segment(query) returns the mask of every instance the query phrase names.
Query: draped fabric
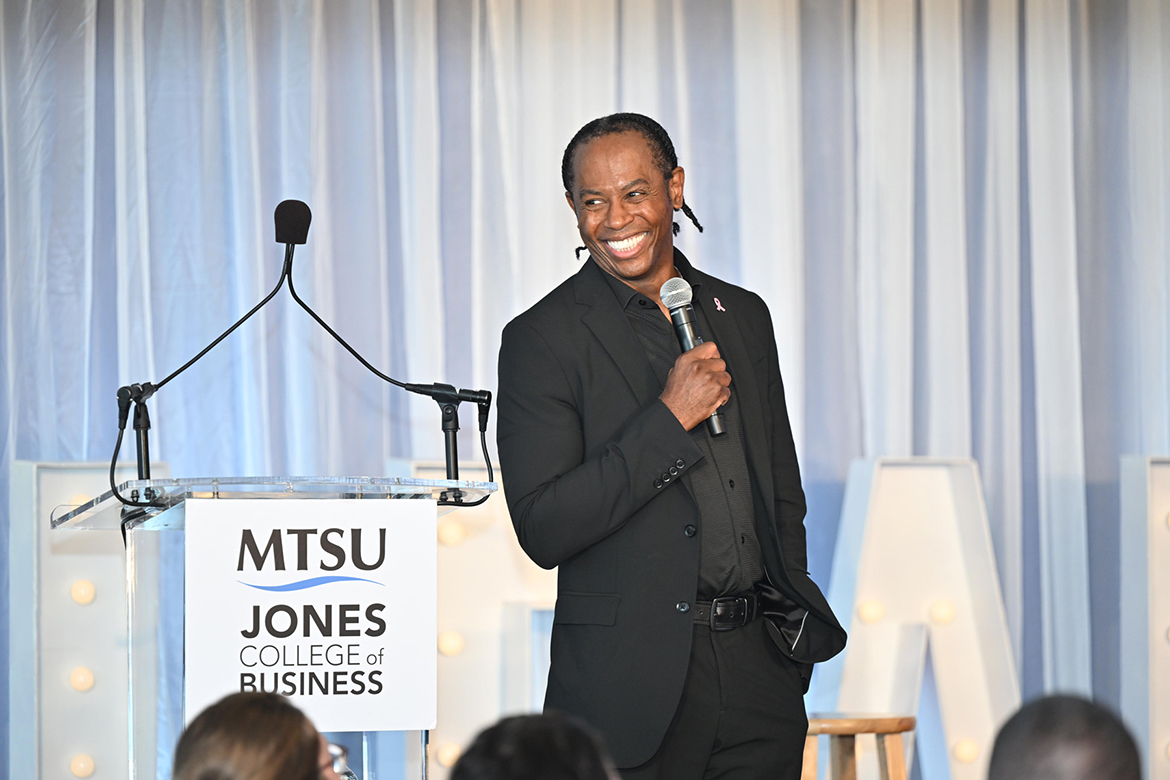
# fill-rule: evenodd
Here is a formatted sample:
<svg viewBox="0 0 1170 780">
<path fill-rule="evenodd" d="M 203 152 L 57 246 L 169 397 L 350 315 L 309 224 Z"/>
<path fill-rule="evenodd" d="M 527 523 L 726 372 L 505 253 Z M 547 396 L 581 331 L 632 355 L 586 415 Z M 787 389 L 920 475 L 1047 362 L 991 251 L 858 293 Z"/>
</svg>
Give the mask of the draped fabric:
<svg viewBox="0 0 1170 780">
<path fill-rule="evenodd" d="M 670 130 L 687 175 L 687 199 L 706 229 L 701 235 L 684 220 L 678 244 L 699 267 L 761 292 L 772 312 L 809 502 L 810 563 L 826 583 L 849 460 L 886 455 L 974 456 L 980 464 L 1024 695 L 1063 688 L 1118 698 L 1118 456 L 1170 452 L 1170 4 L 1165 0 L 733 0 L 274 0 L 260 3 L 209 0 L 7 1 L 0 16 L 1 239 L 0 486 L 6 490 L 10 460 L 108 460 L 115 437 L 114 390 L 125 382 L 161 380 L 254 304 L 277 282 L 282 250 L 272 242 L 272 208 L 285 197 L 311 204 L 314 224 L 294 263 L 297 292 L 374 364 L 402 380 L 492 389 L 501 326 L 578 268 L 575 231 L 557 168 L 566 142 L 584 121 L 619 109 L 650 113 Z M 153 453 L 177 475 L 380 474 L 388 457 L 439 458 L 442 440 L 434 402 L 404 394 L 371 377 L 282 293 L 263 312 L 152 399 Z"/>
</svg>

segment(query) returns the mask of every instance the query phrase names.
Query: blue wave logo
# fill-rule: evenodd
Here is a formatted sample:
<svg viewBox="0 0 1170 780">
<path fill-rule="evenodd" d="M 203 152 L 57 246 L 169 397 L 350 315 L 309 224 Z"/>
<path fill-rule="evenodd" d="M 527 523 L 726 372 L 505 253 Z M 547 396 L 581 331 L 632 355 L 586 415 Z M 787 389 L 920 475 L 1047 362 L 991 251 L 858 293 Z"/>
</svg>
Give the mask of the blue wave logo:
<svg viewBox="0 0 1170 780">
<path fill-rule="evenodd" d="M 260 590 L 271 592 L 285 592 L 302 590 L 336 582 L 364 582 L 384 586 L 382 583 L 367 579 L 345 576 L 321 576 L 281 585 L 264 586 L 238 581 L 246 586 Z"/>
</svg>

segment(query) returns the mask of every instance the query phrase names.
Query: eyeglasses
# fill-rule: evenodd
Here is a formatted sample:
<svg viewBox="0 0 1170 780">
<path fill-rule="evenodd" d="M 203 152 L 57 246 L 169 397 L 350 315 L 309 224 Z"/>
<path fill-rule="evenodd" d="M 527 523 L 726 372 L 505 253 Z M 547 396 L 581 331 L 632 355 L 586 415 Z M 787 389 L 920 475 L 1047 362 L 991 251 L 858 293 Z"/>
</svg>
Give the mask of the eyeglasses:
<svg viewBox="0 0 1170 780">
<path fill-rule="evenodd" d="M 339 777 L 357 780 L 356 777 L 349 769 L 347 760 L 348 756 L 347 749 L 343 746 L 332 743 L 328 743 L 327 748 L 332 763 L 320 768 L 324 769 L 330 765 L 334 771 Z"/>
</svg>

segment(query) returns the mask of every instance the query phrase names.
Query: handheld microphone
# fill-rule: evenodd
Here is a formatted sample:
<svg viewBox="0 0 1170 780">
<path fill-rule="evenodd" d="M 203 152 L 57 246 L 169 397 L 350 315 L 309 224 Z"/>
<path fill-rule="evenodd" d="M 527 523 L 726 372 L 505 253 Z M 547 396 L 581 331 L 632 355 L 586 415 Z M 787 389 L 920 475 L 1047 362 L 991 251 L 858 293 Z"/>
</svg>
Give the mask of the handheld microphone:
<svg viewBox="0 0 1170 780">
<path fill-rule="evenodd" d="M 690 284 L 682 277 L 675 277 L 665 281 L 660 290 L 660 298 L 668 310 L 679 342 L 683 352 L 688 351 L 704 341 L 698 331 L 695 313 L 692 304 L 693 291 Z M 723 414 L 717 410 L 706 420 L 709 433 L 714 437 L 726 433 L 726 429 Z"/>
</svg>

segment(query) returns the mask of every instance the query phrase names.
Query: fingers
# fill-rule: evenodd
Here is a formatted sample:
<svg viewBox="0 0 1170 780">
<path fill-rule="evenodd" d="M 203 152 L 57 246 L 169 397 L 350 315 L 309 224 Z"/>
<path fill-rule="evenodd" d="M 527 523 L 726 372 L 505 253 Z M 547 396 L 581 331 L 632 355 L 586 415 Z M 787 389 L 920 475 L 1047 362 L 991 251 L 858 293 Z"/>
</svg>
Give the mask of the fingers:
<svg viewBox="0 0 1170 780">
<path fill-rule="evenodd" d="M 676 364 L 683 362 L 683 358 L 689 355 L 693 356 L 697 374 L 709 374 L 716 382 L 725 387 L 729 386 L 731 382 L 731 377 L 727 370 L 726 361 L 719 357 L 701 358 L 692 355 L 695 350 L 681 355 Z"/>
<path fill-rule="evenodd" d="M 703 342 L 690 350 L 687 354 L 691 354 L 697 358 L 703 359 L 720 358 L 720 353 L 718 348 L 714 342 Z"/>
<path fill-rule="evenodd" d="M 731 379 L 726 363 L 719 355 L 717 347 L 712 343 L 704 343 L 679 356 L 670 372 L 661 398 L 688 430 L 698 424 L 729 400 Z"/>
<path fill-rule="evenodd" d="M 727 384 L 720 383 L 722 386 L 716 397 L 715 408 L 710 411 L 714 413 L 717 409 L 721 407 L 726 403 L 731 400 L 731 375 L 727 374 L 728 379 Z"/>
<path fill-rule="evenodd" d="M 702 369 L 712 374 L 716 381 L 725 386 L 729 386 L 731 379 L 730 375 L 726 369 L 726 362 L 717 358 L 708 360 L 701 361 L 701 365 Z"/>
</svg>

